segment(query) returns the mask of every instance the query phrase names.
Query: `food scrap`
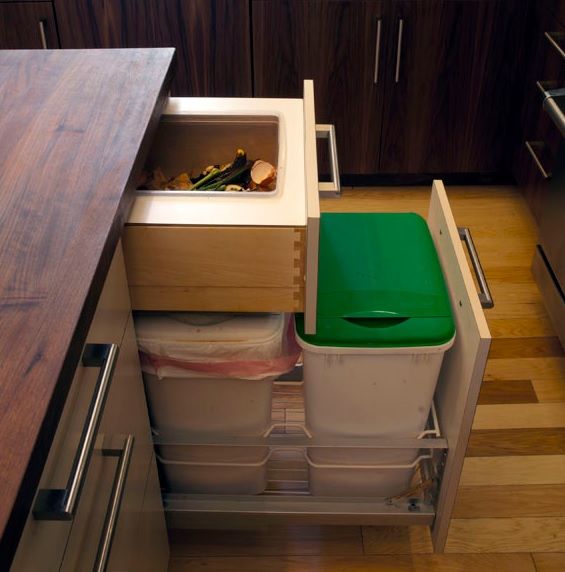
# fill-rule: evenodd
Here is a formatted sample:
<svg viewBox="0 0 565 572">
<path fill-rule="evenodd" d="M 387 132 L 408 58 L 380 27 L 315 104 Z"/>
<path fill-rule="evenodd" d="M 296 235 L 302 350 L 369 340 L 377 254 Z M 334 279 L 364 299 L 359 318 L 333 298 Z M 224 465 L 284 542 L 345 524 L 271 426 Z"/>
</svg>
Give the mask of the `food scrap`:
<svg viewBox="0 0 565 572">
<path fill-rule="evenodd" d="M 266 192 L 274 190 L 276 186 L 276 168 L 268 162 L 260 159 L 256 160 L 248 160 L 245 150 L 238 148 L 233 162 L 223 165 L 211 165 L 206 167 L 197 176 L 191 177 L 187 172 L 183 172 L 171 178 L 167 177 L 159 166 L 151 172 L 144 171 L 141 175 L 138 185 L 139 190 L 182 190 L 205 191 L 234 192 Z"/>
</svg>

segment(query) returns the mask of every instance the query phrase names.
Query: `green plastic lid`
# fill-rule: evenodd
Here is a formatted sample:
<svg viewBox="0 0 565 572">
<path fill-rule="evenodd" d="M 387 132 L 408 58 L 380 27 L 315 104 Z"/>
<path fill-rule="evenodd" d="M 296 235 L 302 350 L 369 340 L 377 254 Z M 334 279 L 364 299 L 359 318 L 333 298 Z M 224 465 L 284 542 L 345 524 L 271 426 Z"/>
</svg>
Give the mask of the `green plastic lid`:
<svg viewBox="0 0 565 572">
<path fill-rule="evenodd" d="M 425 220 L 415 213 L 322 213 L 320 223 L 317 322 L 317 334 L 305 335 L 303 315 L 296 315 L 298 336 L 308 344 L 320 346 L 373 348 L 435 346 L 447 343 L 453 338 L 455 330 L 449 299 L 436 251 Z"/>
</svg>

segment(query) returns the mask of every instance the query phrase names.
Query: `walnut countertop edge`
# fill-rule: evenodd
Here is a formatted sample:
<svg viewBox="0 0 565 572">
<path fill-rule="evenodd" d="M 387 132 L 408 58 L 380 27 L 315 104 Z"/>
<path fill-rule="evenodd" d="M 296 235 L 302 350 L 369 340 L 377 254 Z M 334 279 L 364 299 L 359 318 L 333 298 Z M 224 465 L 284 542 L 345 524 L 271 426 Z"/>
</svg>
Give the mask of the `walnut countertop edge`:
<svg viewBox="0 0 565 572">
<path fill-rule="evenodd" d="M 133 186 L 166 98 L 174 49 L 99 50 L 0 51 L 0 532 L 0 569 L 9 566 L 28 513 L 111 260 L 133 201 Z"/>
</svg>

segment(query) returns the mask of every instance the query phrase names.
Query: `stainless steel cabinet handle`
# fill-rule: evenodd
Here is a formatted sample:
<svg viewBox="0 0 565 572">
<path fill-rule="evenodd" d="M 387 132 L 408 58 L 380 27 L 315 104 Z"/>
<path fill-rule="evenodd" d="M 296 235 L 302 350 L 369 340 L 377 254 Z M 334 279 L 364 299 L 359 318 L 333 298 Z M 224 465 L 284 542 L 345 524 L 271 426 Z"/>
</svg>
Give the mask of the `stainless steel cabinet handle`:
<svg viewBox="0 0 565 572">
<path fill-rule="evenodd" d="M 379 66 L 380 60 L 381 38 L 382 24 L 382 20 L 379 18 L 377 21 L 376 44 L 375 49 L 375 58 L 374 73 L 373 82 L 376 86 L 378 84 Z"/>
<path fill-rule="evenodd" d="M 548 92 L 559 87 L 559 82 L 552 80 L 541 80 L 536 82 L 537 87 L 544 97 L 548 95 Z"/>
<path fill-rule="evenodd" d="M 545 144 L 540 141 L 526 141 L 525 143 L 526 147 L 543 178 L 547 180 L 551 179 L 551 172 L 545 169 L 539 157 L 534 148 L 542 148 Z"/>
<path fill-rule="evenodd" d="M 317 139 L 327 139 L 330 156 L 330 163 L 332 174 L 332 182 L 319 182 L 318 185 L 319 192 L 324 193 L 330 193 L 334 196 L 338 196 L 340 193 L 340 177 L 334 124 L 316 124 L 316 135 Z"/>
<path fill-rule="evenodd" d="M 563 39 L 565 36 L 565 34 L 561 32 L 545 32 L 544 36 L 561 57 L 561 58 L 565 59 L 565 53 L 557 41 L 559 39 Z"/>
<path fill-rule="evenodd" d="M 115 344 L 87 344 L 83 353 L 82 362 L 85 367 L 101 367 L 98 377 L 93 397 L 87 416 L 68 481 L 65 489 L 39 489 L 33 512 L 34 518 L 38 520 L 72 520 L 76 511 L 94 447 L 98 430 L 111 384 L 120 348 Z"/>
<path fill-rule="evenodd" d="M 42 49 L 48 49 L 45 27 L 45 20 L 39 20 L 39 29 Z"/>
<path fill-rule="evenodd" d="M 112 543 L 119 514 L 129 467 L 133 451 L 134 439 L 134 435 L 128 435 L 122 449 L 103 449 L 102 452 L 104 456 L 117 456 L 119 459 L 117 467 L 111 495 L 99 544 L 93 572 L 105 572 L 111 551 Z"/>
<path fill-rule="evenodd" d="M 400 75 L 401 55 L 402 51 L 403 33 L 404 23 L 404 19 L 400 17 L 399 21 L 398 32 L 397 47 L 396 62 L 395 79 L 395 83 L 399 83 Z"/>
<path fill-rule="evenodd" d="M 458 230 L 460 239 L 464 242 L 467 247 L 471 261 L 479 286 L 480 291 L 478 296 L 483 308 L 490 308 L 494 307 L 494 302 L 483 270 L 471 235 L 470 229 L 466 227 L 459 227 Z"/>
</svg>

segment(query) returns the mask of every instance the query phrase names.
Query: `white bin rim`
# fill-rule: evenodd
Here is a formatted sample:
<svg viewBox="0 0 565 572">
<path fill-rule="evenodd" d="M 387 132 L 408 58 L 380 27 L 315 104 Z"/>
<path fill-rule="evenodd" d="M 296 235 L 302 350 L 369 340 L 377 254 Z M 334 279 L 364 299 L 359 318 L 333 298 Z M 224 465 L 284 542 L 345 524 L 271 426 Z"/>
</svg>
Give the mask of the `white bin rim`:
<svg viewBox="0 0 565 572">
<path fill-rule="evenodd" d="M 355 347 L 320 346 L 311 344 L 305 341 L 297 334 L 295 338 L 302 349 L 315 354 L 350 355 L 398 355 L 421 354 L 434 354 L 446 352 L 455 343 L 456 333 L 448 342 L 438 345 L 422 346 L 412 347 L 414 346 L 392 347 L 370 347 L 372 348 Z"/>
<path fill-rule="evenodd" d="M 268 451 L 260 461 L 250 462 L 220 462 L 197 460 L 199 461 L 187 461 L 183 460 L 181 461 L 167 460 L 157 454 L 155 455 L 158 461 L 165 465 L 198 466 L 231 467 L 260 467 L 265 465 L 268 461 L 271 455 L 271 451 Z"/>
<path fill-rule="evenodd" d="M 331 463 L 318 463 L 313 461 L 306 451 L 305 457 L 308 464 L 312 467 L 322 469 L 328 469 L 367 470 L 388 470 L 411 469 L 416 467 L 422 460 L 430 459 L 433 457 L 429 454 L 419 455 L 412 463 L 398 464 L 380 464 L 376 463 L 366 464 Z"/>
</svg>

